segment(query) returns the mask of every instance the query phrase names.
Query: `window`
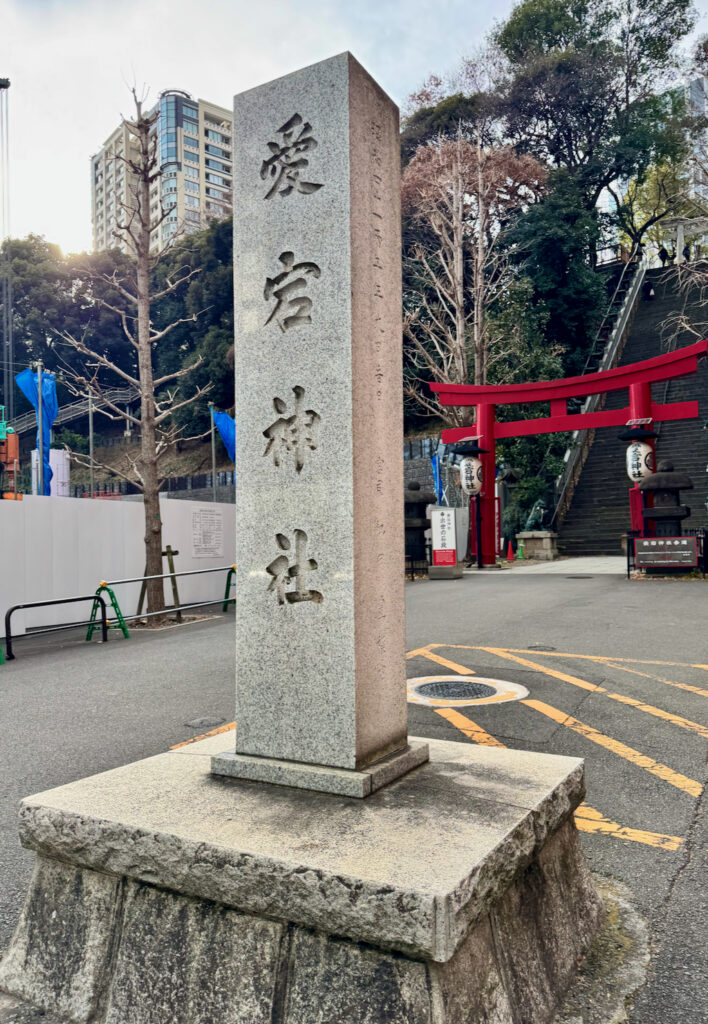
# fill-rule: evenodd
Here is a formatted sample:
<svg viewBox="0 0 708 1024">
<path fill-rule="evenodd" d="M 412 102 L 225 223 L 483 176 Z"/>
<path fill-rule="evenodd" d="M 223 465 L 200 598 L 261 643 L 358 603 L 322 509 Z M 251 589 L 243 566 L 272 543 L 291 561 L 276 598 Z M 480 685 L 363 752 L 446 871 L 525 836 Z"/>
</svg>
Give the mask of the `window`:
<svg viewBox="0 0 708 1024">
<path fill-rule="evenodd" d="M 199 200 L 197 197 L 190 195 L 185 195 L 184 199 L 185 207 L 199 208 Z"/>
<path fill-rule="evenodd" d="M 220 132 L 212 130 L 206 130 L 205 135 L 212 142 L 230 145 L 230 137 L 225 135 Z"/>
<path fill-rule="evenodd" d="M 205 152 L 215 156 L 222 157 L 229 159 L 231 154 L 227 151 L 213 145 L 207 144 L 205 147 Z"/>
<path fill-rule="evenodd" d="M 186 180 L 184 184 L 185 191 L 193 193 L 199 193 L 199 183 L 197 182 Z"/>
<path fill-rule="evenodd" d="M 220 199 L 226 198 L 224 193 L 217 189 L 212 187 L 206 187 L 206 195 L 210 197 L 214 197 Z"/>
<path fill-rule="evenodd" d="M 183 124 L 183 130 L 186 135 L 198 135 L 198 124 L 192 122 L 184 119 Z"/>
<path fill-rule="evenodd" d="M 188 136 L 184 136 L 184 146 L 194 149 L 199 149 L 199 140 L 196 138 L 192 138 Z"/>
<path fill-rule="evenodd" d="M 225 187 L 229 186 L 228 180 L 218 175 L 211 173 L 206 173 L 205 177 L 207 181 Z"/>
<path fill-rule="evenodd" d="M 198 120 L 198 109 L 183 103 L 183 116 L 186 117 L 193 118 L 194 120 Z"/>
<path fill-rule="evenodd" d="M 207 158 L 205 161 L 206 166 L 207 166 L 224 173 L 231 173 L 231 166 L 228 164 L 224 164 L 219 161 L 212 159 Z"/>
<path fill-rule="evenodd" d="M 184 175 L 185 179 L 199 180 L 199 172 L 198 168 L 188 167 L 184 167 Z"/>
<path fill-rule="evenodd" d="M 199 163 L 199 154 L 188 150 L 185 150 L 184 157 L 185 161 L 195 163 Z"/>
</svg>

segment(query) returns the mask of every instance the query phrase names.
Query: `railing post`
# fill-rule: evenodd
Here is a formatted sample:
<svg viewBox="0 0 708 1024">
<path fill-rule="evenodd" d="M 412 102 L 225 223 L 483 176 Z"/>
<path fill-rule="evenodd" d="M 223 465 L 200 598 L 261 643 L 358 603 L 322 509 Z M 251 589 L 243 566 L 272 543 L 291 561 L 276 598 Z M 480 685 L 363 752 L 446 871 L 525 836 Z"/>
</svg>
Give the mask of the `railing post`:
<svg viewBox="0 0 708 1024">
<path fill-rule="evenodd" d="M 15 608 L 11 608 L 6 612 L 5 619 L 5 636 L 6 658 L 7 661 L 14 660 L 14 655 L 12 649 L 12 638 L 10 622 L 12 613 Z"/>
<path fill-rule="evenodd" d="M 100 602 L 101 614 L 101 626 L 102 642 L 107 644 L 108 638 L 108 630 L 107 611 L 105 601 L 101 595 L 97 595 Z"/>
</svg>

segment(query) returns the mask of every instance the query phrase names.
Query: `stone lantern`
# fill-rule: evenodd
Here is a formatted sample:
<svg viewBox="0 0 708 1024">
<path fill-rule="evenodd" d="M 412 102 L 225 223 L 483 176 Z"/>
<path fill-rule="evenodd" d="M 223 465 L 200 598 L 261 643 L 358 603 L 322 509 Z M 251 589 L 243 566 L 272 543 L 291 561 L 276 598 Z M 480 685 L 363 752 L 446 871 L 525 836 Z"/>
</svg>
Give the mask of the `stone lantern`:
<svg viewBox="0 0 708 1024">
<path fill-rule="evenodd" d="M 688 506 L 680 504 L 680 490 L 693 489 L 692 479 L 685 474 L 675 471 L 672 462 L 663 459 L 659 464 L 658 471 L 642 479 L 639 483 L 639 489 L 643 495 L 653 495 L 653 507 L 646 507 L 641 510 L 645 525 L 654 523 L 654 535 L 658 537 L 680 536 L 682 531 L 681 522 L 690 516 L 691 510 Z"/>
</svg>

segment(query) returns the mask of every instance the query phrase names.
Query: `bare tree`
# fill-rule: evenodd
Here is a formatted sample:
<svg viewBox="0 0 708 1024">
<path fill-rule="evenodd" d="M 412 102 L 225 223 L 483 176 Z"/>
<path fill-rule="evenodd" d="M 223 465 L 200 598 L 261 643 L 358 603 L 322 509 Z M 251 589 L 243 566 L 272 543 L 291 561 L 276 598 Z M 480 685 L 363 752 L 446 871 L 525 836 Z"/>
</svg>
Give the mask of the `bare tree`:
<svg viewBox="0 0 708 1024">
<path fill-rule="evenodd" d="M 686 169 L 679 164 L 667 162 L 651 167 L 641 182 L 635 178 L 622 190 L 616 182 L 606 188 L 615 205 L 615 217 L 621 230 L 627 237 L 631 248 L 643 244 L 646 238 L 658 248 L 665 242 L 661 223 L 664 219 L 677 216 L 697 216 L 703 212 L 692 195 Z"/>
<path fill-rule="evenodd" d="M 431 380 L 455 384 L 486 383 L 492 366 L 509 355 L 508 342 L 490 329 L 489 311 L 509 281 L 513 271 L 503 243 L 503 229 L 511 217 L 540 194 L 546 175 L 540 163 L 532 156 L 515 154 L 510 148 L 484 145 L 481 131 L 473 128 L 469 139 L 459 132 L 457 138 L 420 147 L 403 174 L 402 203 L 414 235 L 407 251 L 403 330 L 409 365 L 415 370 L 405 384 L 407 395 L 425 409 L 456 425 L 465 425 L 468 409 L 441 408 L 425 386 Z"/>
<path fill-rule="evenodd" d="M 148 577 L 162 574 L 162 526 L 159 497 L 161 483 L 159 467 L 162 458 L 182 437 L 172 417 L 177 410 L 200 399 L 210 389 L 197 387 L 189 396 L 183 393 L 180 382 L 202 363 L 202 356 L 182 368 L 156 377 L 153 363 L 156 347 L 178 324 L 197 319 L 198 314 L 182 317 L 158 329 L 150 319 L 154 304 L 168 296 L 200 271 L 183 265 L 156 290 L 152 286 L 156 264 L 164 253 L 157 244 L 151 253 L 151 237 L 170 212 L 159 200 L 159 214 L 151 217 L 151 190 L 162 174 L 158 163 L 156 123 L 159 112 L 146 112 L 134 89 L 135 118 L 123 120 L 133 144 L 121 157 L 130 179 L 128 203 L 121 203 L 121 214 L 114 233 L 117 241 L 126 241 L 134 257 L 126 262 L 127 269 L 108 272 L 87 271 L 88 294 L 95 303 L 118 317 L 137 368 L 133 373 L 118 365 L 85 336 L 77 337 L 68 332 L 60 332 L 60 338 L 82 356 L 83 368 L 79 371 L 67 365 L 68 386 L 78 395 L 90 395 L 111 419 L 122 419 L 140 432 L 140 450 L 136 458 L 128 458 L 125 468 L 109 467 L 75 451 L 70 454 L 80 464 L 102 468 L 136 484 L 144 494 L 146 569 Z M 132 389 L 139 404 L 139 414 L 119 405 L 110 395 L 107 380 L 115 387 L 117 377 L 123 386 Z M 147 586 L 148 613 L 164 611 L 163 580 L 149 580 Z"/>
</svg>

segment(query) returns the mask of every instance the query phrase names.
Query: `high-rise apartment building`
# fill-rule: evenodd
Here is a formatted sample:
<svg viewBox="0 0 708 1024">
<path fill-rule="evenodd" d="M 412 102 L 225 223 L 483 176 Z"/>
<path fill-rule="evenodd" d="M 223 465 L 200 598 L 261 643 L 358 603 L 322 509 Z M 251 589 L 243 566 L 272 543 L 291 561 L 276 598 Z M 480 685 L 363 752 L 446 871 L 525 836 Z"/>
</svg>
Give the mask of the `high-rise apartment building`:
<svg viewBox="0 0 708 1024">
<path fill-rule="evenodd" d="M 194 100 L 187 92 L 168 90 L 162 93 L 153 111 L 159 113 L 155 125 L 157 156 L 161 174 L 151 186 L 151 220 L 155 223 L 164 209 L 168 214 L 151 238 L 152 249 L 162 249 L 179 233 L 188 233 L 207 226 L 209 220 L 223 218 L 231 212 L 232 165 L 232 114 L 229 110 L 203 100 Z M 123 210 L 134 203 L 130 170 L 122 158 L 138 157 L 136 141 L 126 126 L 121 124 L 108 138 L 91 162 L 93 243 L 94 251 L 117 247 L 130 252 L 129 240 L 115 235 Z"/>
</svg>

